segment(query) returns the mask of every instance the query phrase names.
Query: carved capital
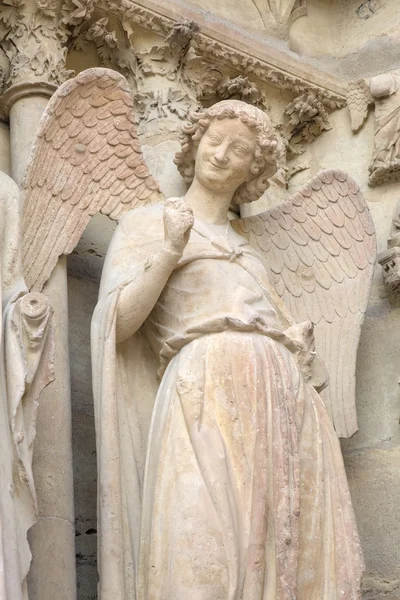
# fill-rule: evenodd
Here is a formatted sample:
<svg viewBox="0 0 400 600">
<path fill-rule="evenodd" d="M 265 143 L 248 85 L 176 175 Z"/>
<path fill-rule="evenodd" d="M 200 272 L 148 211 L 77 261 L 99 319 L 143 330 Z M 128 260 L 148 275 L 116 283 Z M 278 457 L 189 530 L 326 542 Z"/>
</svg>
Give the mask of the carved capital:
<svg viewBox="0 0 400 600">
<path fill-rule="evenodd" d="M 37 81 L 57 85 L 63 82 L 70 74 L 65 68 L 67 49 L 63 44 L 64 38 L 60 25 L 58 16 L 61 0 L 0 0 L 0 37 L 1 47 L 8 60 L 9 66 L 4 83 L 5 88 L 24 81 Z"/>
</svg>

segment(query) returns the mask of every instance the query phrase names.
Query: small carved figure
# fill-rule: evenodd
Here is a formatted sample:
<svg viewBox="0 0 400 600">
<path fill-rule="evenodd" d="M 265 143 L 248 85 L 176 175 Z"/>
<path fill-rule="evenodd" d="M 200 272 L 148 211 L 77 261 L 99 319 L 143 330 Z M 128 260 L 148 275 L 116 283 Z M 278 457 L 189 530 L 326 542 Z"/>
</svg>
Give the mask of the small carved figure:
<svg viewBox="0 0 400 600">
<path fill-rule="evenodd" d="M 357 429 L 354 405 L 355 360 L 360 330 L 368 299 L 376 251 L 373 223 L 356 182 L 340 171 L 323 171 L 290 199 L 264 214 L 229 222 L 228 207 L 260 198 L 276 169 L 277 139 L 266 113 L 238 100 L 227 100 L 193 114 L 183 129 L 182 150 L 176 157 L 178 168 L 190 187 L 184 198 L 163 199 L 140 154 L 129 90 L 123 77 L 105 69 L 91 69 L 61 87 L 47 107 L 31 167 L 34 177 L 26 178 L 27 195 L 25 261 L 31 285 L 40 289 L 61 253 L 70 252 L 93 213 L 101 211 L 120 221 L 108 251 L 91 330 L 99 480 L 99 596 L 100 600 L 171 598 L 274 600 L 359 600 L 363 561 L 338 440 L 328 410 L 340 435 L 349 436 Z M 316 352 L 326 361 L 330 381 L 324 403 L 319 393 L 327 384 L 326 372 Z M 44 237 L 54 240 L 33 260 Z M 45 207 L 42 218 L 34 209 L 38 195 Z"/>
<path fill-rule="evenodd" d="M 387 244 L 388 249 L 378 254 L 378 262 L 382 265 L 384 283 L 392 299 L 399 296 L 400 290 L 400 200 L 397 204 L 393 214 L 390 232 Z"/>
<path fill-rule="evenodd" d="M 37 516 L 36 496 L 32 470 L 32 457 L 38 399 L 44 386 L 52 380 L 52 364 L 53 344 L 50 328 L 51 309 L 45 296 L 36 292 L 29 294 L 22 275 L 19 194 L 18 186 L 5 174 L 0 171 L 0 250 L 2 306 L 0 404 L 0 596 L 2 600 L 28 600 L 26 577 L 29 569 L 31 556 L 27 539 L 27 531 L 35 523 Z"/>
<path fill-rule="evenodd" d="M 369 182 L 371 186 L 390 181 L 396 181 L 400 179 L 400 96 L 399 85 L 400 81 L 398 73 L 389 73 L 376 76 L 367 81 L 363 79 L 350 84 L 348 92 L 348 104 L 350 111 L 353 131 L 357 131 L 363 124 L 368 112 L 368 105 L 375 103 L 375 127 L 373 156 L 369 168 Z"/>
</svg>

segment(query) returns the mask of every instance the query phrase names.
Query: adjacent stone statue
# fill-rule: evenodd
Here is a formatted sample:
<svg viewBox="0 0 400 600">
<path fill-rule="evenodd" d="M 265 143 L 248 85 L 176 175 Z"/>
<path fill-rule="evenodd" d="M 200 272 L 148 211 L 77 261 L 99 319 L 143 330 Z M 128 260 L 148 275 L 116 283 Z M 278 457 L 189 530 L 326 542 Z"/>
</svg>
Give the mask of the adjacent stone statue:
<svg viewBox="0 0 400 600">
<path fill-rule="evenodd" d="M 45 297 L 38 293 L 29 293 L 22 275 L 19 190 L 16 184 L 5 174 L 0 171 L 0 244 L 2 309 L 0 403 L 0 600 L 28 600 L 26 579 L 31 558 L 26 532 L 35 523 L 37 516 L 36 496 L 32 470 L 32 457 L 38 399 L 43 388 L 52 378 L 53 341 L 50 330 L 51 309 Z"/>
<path fill-rule="evenodd" d="M 400 177 L 400 81 L 398 73 L 386 73 L 371 78 L 368 82 L 363 79 L 351 83 L 348 94 L 348 101 L 352 122 L 353 131 L 357 131 L 363 123 L 367 115 L 369 105 L 375 103 L 375 127 L 373 156 L 369 168 L 369 181 L 371 185 L 375 185 L 390 181 L 398 181 Z"/>
<path fill-rule="evenodd" d="M 70 252 L 93 213 L 100 211 L 120 221 L 108 251 L 92 328 L 92 346 L 98 468 L 99 599 L 104 600 L 196 599 L 201 600 L 354 600 L 359 598 L 363 562 L 337 434 L 349 436 L 357 429 L 354 404 L 355 361 L 360 329 L 367 304 L 376 251 L 373 223 L 356 183 L 340 171 L 323 171 L 291 198 L 270 211 L 254 217 L 229 221 L 229 207 L 260 198 L 276 169 L 277 139 L 266 113 L 241 101 L 224 101 L 192 115 L 183 130 L 182 151 L 175 157 L 178 168 L 190 186 L 184 198 L 163 199 L 142 158 L 128 85 L 121 75 L 105 69 L 90 69 L 63 85 L 50 101 L 41 126 L 35 154 L 37 166 L 50 163 L 29 180 L 24 255 L 30 285 L 39 290 L 61 254 Z M 38 196 L 46 207 L 41 218 L 34 206 Z M 330 379 L 330 385 L 324 390 L 326 406 L 319 393 Z M 45 235 L 54 243 L 42 246 Z"/>
</svg>

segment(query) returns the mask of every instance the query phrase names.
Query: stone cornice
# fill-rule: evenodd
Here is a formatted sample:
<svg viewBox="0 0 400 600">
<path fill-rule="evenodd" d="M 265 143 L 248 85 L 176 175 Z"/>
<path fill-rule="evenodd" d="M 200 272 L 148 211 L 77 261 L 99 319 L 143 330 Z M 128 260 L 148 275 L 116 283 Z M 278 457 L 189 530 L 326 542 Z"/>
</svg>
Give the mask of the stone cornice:
<svg viewBox="0 0 400 600">
<path fill-rule="evenodd" d="M 346 84 L 340 80 L 311 64 L 304 62 L 288 51 L 277 49 L 267 38 L 261 41 L 250 33 L 240 29 L 232 44 L 232 28 L 215 18 L 211 19 L 205 11 L 190 8 L 175 0 L 164 0 L 159 4 L 151 0 L 143 0 L 139 3 L 132 0 L 100 0 L 97 6 L 108 12 L 114 14 L 121 20 L 125 20 L 160 34 L 167 34 L 175 23 L 186 19 L 197 22 L 201 30 L 195 40 L 195 44 L 203 56 L 236 69 L 242 74 L 251 76 L 282 89 L 286 89 L 298 94 L 307 91 L 314 91 L 335 109 L 346 104 L 345 94 Z"/>
</svg>

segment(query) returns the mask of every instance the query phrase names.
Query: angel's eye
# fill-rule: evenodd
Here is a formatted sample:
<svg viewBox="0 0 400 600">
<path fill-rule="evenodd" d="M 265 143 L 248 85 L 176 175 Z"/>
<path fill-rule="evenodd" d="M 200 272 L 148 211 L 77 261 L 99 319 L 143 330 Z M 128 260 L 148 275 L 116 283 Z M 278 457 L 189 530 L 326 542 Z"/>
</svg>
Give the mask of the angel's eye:
<svg viewBox="0 0 400 600">
<path fill-rule="evenodd" d="M 247 153 L 246 149 L 241 146 L 235 146 L 234 149 L 236 153 L 242 155 L 246 155 Z"/>
<path fill-rule="evenodd" d="M 209 139 L 212 144 L 217 144 L 221 143 L 221 139 L 214 135 L 210 135 L 212 136 L 208 136 Z"/>
</svg>

